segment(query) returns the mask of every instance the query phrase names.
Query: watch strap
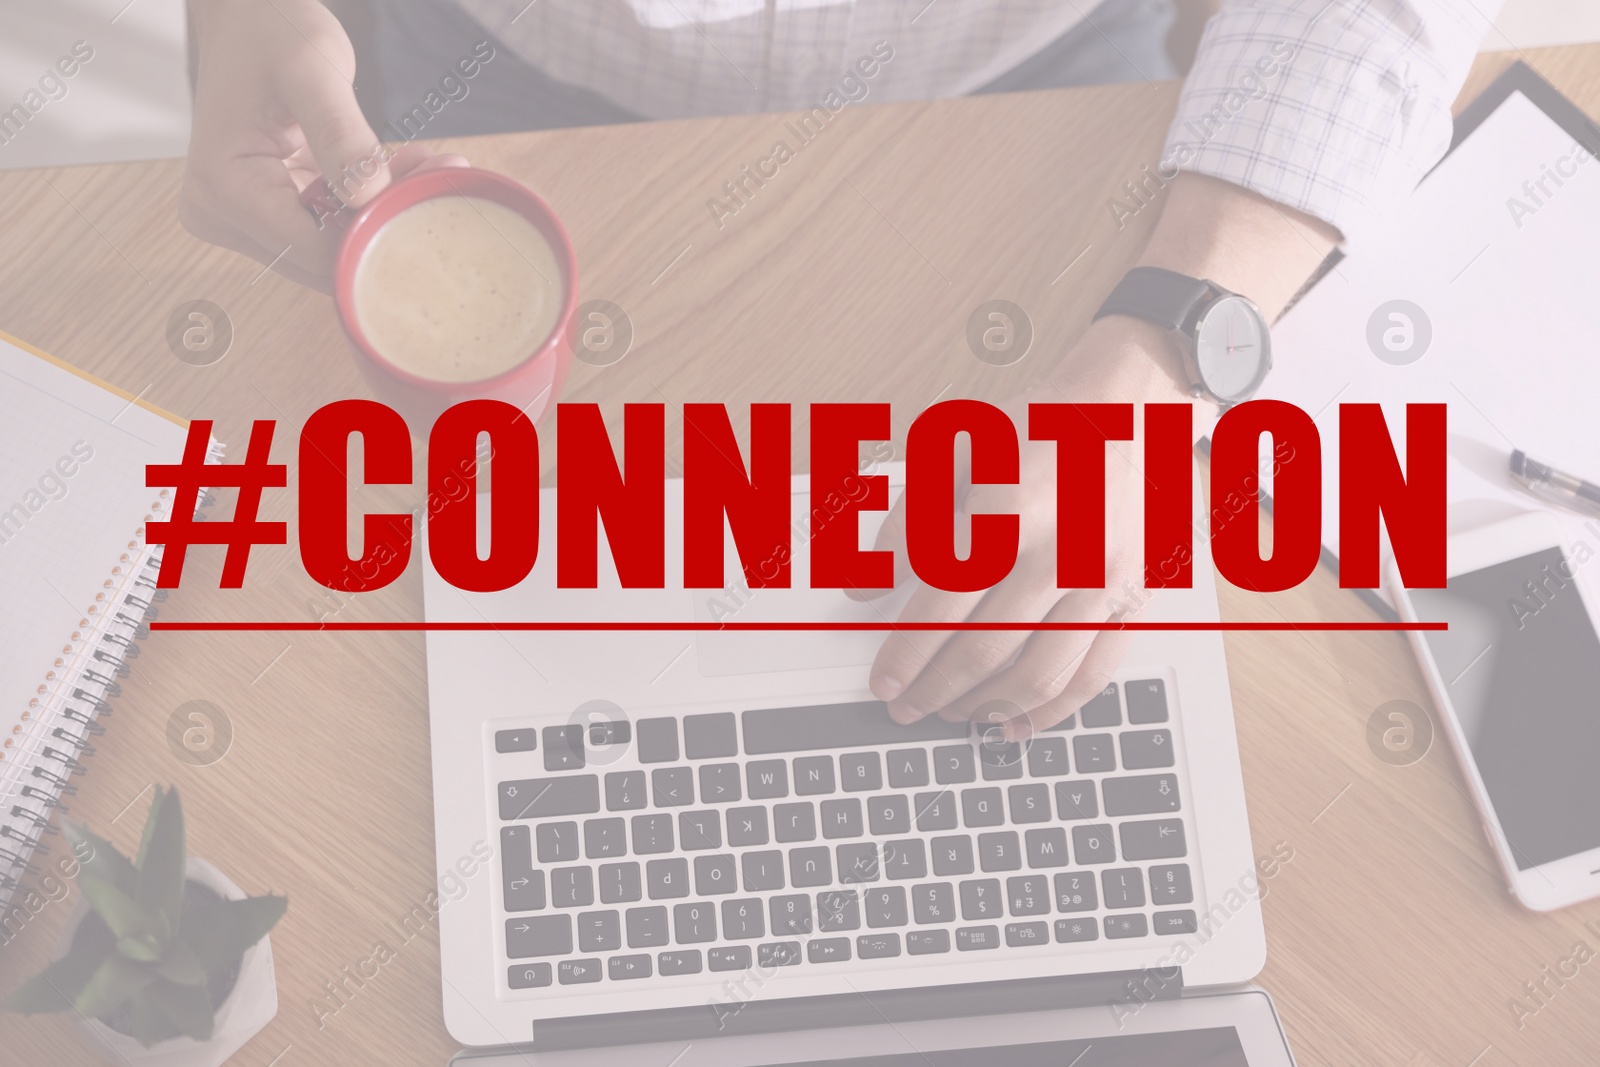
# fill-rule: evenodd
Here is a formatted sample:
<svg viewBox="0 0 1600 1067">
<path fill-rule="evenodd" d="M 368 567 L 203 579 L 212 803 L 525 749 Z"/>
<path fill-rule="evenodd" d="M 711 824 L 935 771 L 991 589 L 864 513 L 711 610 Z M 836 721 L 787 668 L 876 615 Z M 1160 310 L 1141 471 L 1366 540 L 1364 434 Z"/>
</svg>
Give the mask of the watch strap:
<svg viewBox="0 0 1600 1067">
<path fill-rule="evenodd" d="M 1119 282 L 1094 315 L 1095 320 L 1112 315 L 1125 315 L 1141 319 L 1170 330 L 1180 330 L 1188 323 L 1196 307 L 1216 291 L 1210 283 L 1174 271 L 1152 266 L 1139 266 L 1131 269 Z"/>
</svg>

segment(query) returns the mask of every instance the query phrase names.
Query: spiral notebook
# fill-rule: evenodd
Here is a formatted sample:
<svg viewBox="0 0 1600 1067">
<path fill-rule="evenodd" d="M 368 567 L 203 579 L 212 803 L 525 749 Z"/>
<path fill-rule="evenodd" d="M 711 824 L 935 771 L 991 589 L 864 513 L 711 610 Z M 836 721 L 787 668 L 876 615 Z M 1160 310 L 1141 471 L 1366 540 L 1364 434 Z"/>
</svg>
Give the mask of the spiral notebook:
<svg viewBox="0 0 1600 1067">
<path fill-rule="evenodd" d="M 153 605 L 159 551 L 143 539 L 144 524 L 167 513 L 167 492 L 145 489 L 144 464 L 169 460 L 182 451 L 187 424 L 0 333 L 0 655 L 0 920 L 8 916 L 12 899 L 38 861 L 34 858 L 42 837 L 58 832 L 51 824 L 53 813 L 65 810 L 93 745 L 128 658 L 137 654 Z M 0 945 L 12 935 L 0 923 Z"/>
</svg>

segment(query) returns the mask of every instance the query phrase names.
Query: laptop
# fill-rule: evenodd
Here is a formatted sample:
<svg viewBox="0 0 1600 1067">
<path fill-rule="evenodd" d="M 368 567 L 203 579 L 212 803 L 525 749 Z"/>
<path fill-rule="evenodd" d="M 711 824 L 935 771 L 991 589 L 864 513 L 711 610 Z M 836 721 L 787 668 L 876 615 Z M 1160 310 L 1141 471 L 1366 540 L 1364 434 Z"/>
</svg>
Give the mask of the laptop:
<svg viewBox="0 0 1600 1067">
<path fill-rule="evenodd" d="M 1265 963 L 1265 946 L 1222 641 L 1218 633 L 1140 631 L 1111 684 L 1063 724 L 1019 745 L 933 716 L 909 727 L 893 723 L 865 685 L 882 632 L 610 631 L 431 631 L 427 646 L 438 869 L 442 872 L 439 912 L 444 1018 L 469 1067 L 576 1064 L 1005 1064 L 1278 1066 L 1293 1063 L 1268 997 L 1247 985 Z M 749 590 L 729 536 L 725 589 L 682 589 L 681 480 L 667 482 L 667 588 L 622 590 L 602 545 L 599 590 L 557 590 L 553 575 L 555 493 L 543 497 L 540 563 L 521 586 L 489 595 L 455 590 L 428 568 L 424 589 L 428 621 L 865 621 L 895 619 L 906 592 L 866 605 L 808 585 L 805 546 L 811 509 L 805 477 L 793 480 L 793 589 Z M 1193 589 L 1151 593 L 1144 620 L 1217 620 L 1214 574 L 1202 537 L 1196 545 Z M 904 468 L 880 466 L 898 494 Z M 882 514 L 862 514 L 864 545 Z"/>
</svg>

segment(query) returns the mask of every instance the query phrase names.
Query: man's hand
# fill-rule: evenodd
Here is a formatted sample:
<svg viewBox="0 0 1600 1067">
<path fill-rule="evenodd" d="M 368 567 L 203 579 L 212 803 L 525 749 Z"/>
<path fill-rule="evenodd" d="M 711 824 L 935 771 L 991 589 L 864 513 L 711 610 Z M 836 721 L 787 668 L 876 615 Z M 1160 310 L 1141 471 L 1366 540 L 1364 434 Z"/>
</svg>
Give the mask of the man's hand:
<svg viewBox="0 0 1600 1067">
<path fill-rule="evenodd" d="M 920 586 L 902 612 L 901 621 L 1103 621 L 1128 617 L 1138 609 L 1124 583 L 1141 590 L 1147 561 L 1143 559 L 1143 478 L 1135 464 L 1137 443 L 1108 441 L 1106 497 L 1106 584 L 1101 589 L 1063 590 L 1057 587 L 1055 442 L 1026 442 L 1027 403 L 1196 403 L 1193 425 L 1198 433 L 1214 409 L 1190 396 L 1173 338 L 1153 325 L 1113 315 L 1091 325 L 1044 386 L 1007 407 L 1024 443 L 1017 486 L 973 486 L 964 498 L 964 515 L 991 512 L 1020 515 L 1018 561 L 1004 582 L 983 592 L 951 593 Z M 1130 637 L 1126 631 L 945 631 L 890 634 L 873 664 L 870 686 L 898 721 L 910 722 L 936 712 L 945 718 L 1004 724 L 1006 738 L 1016 741 L 1072 715 L 1110 680 Z M 1222 181 L 1185 173 L 1166 190 L 1164 211 L 1140 262 L 1204 278 L 1254 299 L 1270 322 L 1337 243 L 1339 233 L 1327 224 Z M 904 560 L 903 507 L 897 505 L 884 524 L 876 547 L 897 553 L 897 580 Z"/>
<path fill-rule="evenodd" d="M 182 224 L 197 237 L 239 251 L 302 283 L 327 290 L 338 245 L 338 230 L 319 223 L 300 202 L 300 192 L 321 176 L 327 176 L 342 202 L 356 207 L 366 203 L 398 175 L 430 162 L 465 163 L 458 157 L 434 157 L 426 147 L 411 144 L 391 156 L 364 119 L 352 88 L 355 66 L 353 46 L 337 19 L 318 0 L 197 0 L 193 5 L 199 60 L 191 138 L 179 207 Z"/>
</svg>

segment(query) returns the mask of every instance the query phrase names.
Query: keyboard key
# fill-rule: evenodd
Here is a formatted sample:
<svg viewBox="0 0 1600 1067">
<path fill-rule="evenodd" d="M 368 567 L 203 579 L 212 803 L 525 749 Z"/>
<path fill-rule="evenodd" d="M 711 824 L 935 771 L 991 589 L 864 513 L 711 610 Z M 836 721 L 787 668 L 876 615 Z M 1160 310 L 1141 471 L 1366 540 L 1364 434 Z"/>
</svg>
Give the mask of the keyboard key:
<svg viewBox="0 0 1600 1067">
<path fill-rule="evenodd" d="M 1073 854 L 1078 864 L 1093 864 L 1114 862 L 1116 857 L 1110 824 L 1091 824 L 1073 827 Z"/>
<path fill-rule="evenodd" d="M 1004 928 L 1007 947 L 1023 947 L 1039 945 L 1046 945 L 1050 943 L 1050 926 L 1048 922 L 1039 921 L 1024 923 L 1010 923 Z"/>
<path fill-rule="evenodd" d="M 1059 819 L 1066 821 L 1100 817 L 1095 783 L 1090 780 L 1072 780 L 1056 783 L 1055 790 Z"/>
<path fill-rule="evenodd" d="M 880 872 L 877 842 L 868 841 L 837 846 L 839 878 L 841 882 L 874 882 L 879 880 Z"/>
<path fill-rule="evenodd" d="M 782 759 L 749 762 L 746 766 L 747 794 L 752 800 L 781 798 L 788 795 L 788 764 Z"/>
<path fill-rule="evenodd" d="M 767 809 L 763 807 L 743 807 L 730 809 L 726 812 L 727 828 L 727 839 L 730 847 L 744 847 L 764 845 L 769 842 Z"/>
<path fill-rule="evenodd" d="M 856 792 L 877 790 L 882 788 L 882 776 L 879 756 L 877 752 L 865 752 L 841 755 L 839 758 L 841 787 L 848 792 Z"/>
<path fill-rule="evenodd" d="M 985 950 L 998 948 L 1000 943 L 998 927 L 993 925 L 985 926 L 957 928 L 957 947 L 959 951 Z"/>
<path fill-rule="evenodd" d="M 973 782 L 976 777 L 976 758 L 973 745 L 965 744 L 937 747 L 933 749 L 935 779 L 938 784 L 956 784 Z M 929 715 L 924 721 L 938 717 Z"/>
<path fill-rule="evenodd" d="M 960 884 L 961 914 L 963 919 L 969 921 L 990 918 L 998 918 L 1004 914 L 1003 896 L 999 879 L 965 880 Z"/>
<path fill-rule="evenodd" d="M 614 745 L 626 745 L 631 741 L 632 733 L 630 722 L 623 720 L 611 721 L 591 722 L 588 727 L 588 742 L 591 747 L 600 747 Z"/>
<path fill-rule="evenodd" d="M 1045 827 L 1026 831 L 1024 838 L 1028 866 L 1032 869 L 1052 868 L 1065 866 L 1068 862 L 1068 850 L 1065 830 L 1061 827 Z"/>
<path fill-rule="evenodd" d="M 731 854 L 697 856 L 694 860 L 695 881 L 696 893 L 703 896 L 718 895 L 732 893 L 738 890 L 738 880 L 735 857 Z"/>
<path fill-rule="evenodd" d="M 1148 935 L 1148 927 L 1145 915 L 1141 913 L 1129 913 L 1120 915 L 1104 917 L 1105 936 L 1109 939 L 1120 939 L 1141 937 Z"/>
<path fill-rule="evenodd" d="M 504 826 L 501 831 L 502 888 L 506 912 L 541 910 L 546 906 L 544 872 L 533 868 L 533 861 L 530 826 Z"/>
<path fill-rule="evenodd" d="M 722 846 L 720 813 L 714 810 L 701 810 L 690 812 L 680 812 L 679 817 L 679 832 L 680 848 L 684 851 L 694 851 L 717 848 Z"/>
<path fill-rule="evenodd" d="M 611 811 L 643 809 L 648 803 L 645 772 L 641 771 L 611 772 L 605 776 L 606 808 Z"/>
<path fill-rule="evenodd" d="M 933 855 L 933 869 L 936 876 L 945 877 L 972 873 L 975 869 L 972 848 L 972 841 L 970 837 L 962 835 L 933 838 L 929 844 Z"/>
<path fill-rule="evenodd" d="M 577 918 L 579 951 L 591 953 L 617 951 L 621 946 L 621 916 L 615 911 L 582 912 Z"/>
<path fill-rule="evenodd" d="M 539 778 L 503 782 L 498 785 L 499 814 L 502 821 L 507 821 L 593 814 L 599 811 L 599 780 L 595 774 L 548 778 Z"/>
<path fill-rule="evenodd" d="M 1022 864 L 1021 844 L 1016 831 L 1002 831 L 978 835 L 978 852 L 980 867 L 985 872 L 1019 870 Z"/>
<path fill-rule="evenodd" d="M 1193 934 L 1197 932 L 1196 913 L 1192 910 L 1169 911 L 1157 912 L 1153 915 L 1154 929 L 1157 935 Z"/>
<path fill-rule="evenodd" d="M 1169 767 L 1174 766 L 1175 760 L 1171 730 L 1161 729 L 1148 731 L 1124 731 L 1120 740 L 1124 770 L 1138 770 Z"/>
<path fill-rule="evenodd" d="M 823 892 L 817 895 L 817 933 L 859 930 L 861 924 L 859 895 L 853 890 Z"/>
<path fill-rule="evenodd" d="M 569 954 L 572 950 L 572 924 L 570 915 L 562 915 L 515 917 L 505 920 L 507 958 L 514 959 Z"/>
<path fill-rule="evenodd" d="M 909 923 L 909 916 L 905 886 L 892 886 L 885 888 L 877 888 L 866 891 L 864 900 L 866 923 L 869 928 L 904 926 Z"/>
<path fill-rule="evenodd" d="M 909 833 L 911 829 L 910 798 L 904 794 L 890 794 L 873 797 L 868 802 L 869 817 L 871 832 L 876 836 L 884 836 Z"/>
<path fill-rule="evenodd" d="M 950 791 L 916 793 L 913 801 L 917 812 L 917 830 L 927 832 L 955 829 L 958 825 L 957 807 L 955 795 Z"/>
<path fill-rule="evenodd" d="M 878 700 L 804 707 L 751 710 L 741 714 L 745 753 L 752 755 L 761 755 L 846 748 L 853 749 L 961 738 L 968 736 L 969 728 L 966 722 L 950 723 L 932 715 L 912 724 L 902 725 L 889 718 L 886 704 Z"/>
<path fill-rule="evenodd" d="M 513 989 L 537 988 L 551 985 L 553 980 L 553 971 L 549 963 L 535 963 L 534 964 L 514 965 L 508 969 L 508 985 Z"/>
<path fill-rule="evenodd" d="M 601 961 L 597 958 L 570 960 L 560 961 L 557 965 L 558 980 L 562 985 L 595 983 L 601 980 Z"/>
<path fill-rule="evenodd" d="M 887 755 L 889 785 L 893 788 L 907 788 L 925 786 L 929 783 L 928 756 L 924 749 L 900 749 L 890 751 Z"/>
<path fill-rule="evenodd" d="M 723 931 L 723 938 L 729 940 L 754 940 L 765 936 L 764 905 L 760 899 L 747 898 L 723 901 L 721 906 Z"/>
<path fill-rule="evenodd" d="M 1164 681 L 1159 679 L 1129 681 L 1126 686 L 1126 695 L 1129 723 L 1136 725 L 1166 722 L 1169 718 Z"/>
<path fill-rule="evenodd" d="M 1099 935 L 1099 926 L 1091 917 L 1082 919 L 1057 919 L 1054 924 L 1055 940 L 1060 943 L 1080 942 L 1097 940 Z"/>
<path fill-rule="evenodd" d="M 613 981 L 617 981 L 650 977 L 652 973 L 652 960 L 649 954 L 637 954 L 639 955 L 613 956 L 607 962 L 608 977 Z"/>
<path fill-rule="evenodd" d="M 882 866 L 885 876 L 892 880 L 903 880 L 927 877 L 927 866 L 924 842 L 919 838 L 909 838 L 892 840 L 885 843 Z"/>
<path fill-rule="evenodd" d="M 1109 909 L 1120 909 L 1141 907 L 1145 906 L 1144 881 L 1143 872 L 1138 868 L 1105 869 L 1101 874 L 1105 907 Z"/>
<path fill-rule="evenodd" d="M 907 952 L 911 955 L 922 955 L 944 953 L 950 952 L 950 943 L 949 932 L 945 930 L 912 931 L 906 935 Z"/>
<path fill-rule="evenodd" d="M 738 764 L 730 763 L 700 765 L 698 771 L 700 795 L 702 803 L 728 803 L 741 800 L 740 769 Z"/>
<path fill-rule="evenodd" d="M 1095 734 L 1075 737 L 1073 743 L 1075 765 L 1080 773 L 1095 773 L 1113 771 L 1116 767 L 1112 734 Z"/>
<path fill-rule="evenodd" d="M 1122 722 L 1122 716 L 1117 683 L 1111 682 L 1102 690 L 1080 708 L 1080 715 L 1083 726 L 1088 729 L 1119 726 Z"/>
<path fill-rule="evenodd" d="M 646 764 L 672 762 L 679 759 L 678 733 L 677 720 L 672 717 L 641 719 L 636 725 L 638 738 L 636 747 L 639 761 Z"/>
<path fill-rule="evenodd" d="M 1011 822 L 1015 824 L 1027 824 L 1051 821 L 1052 815 L 1049 786 L 1043 783 L 1031 783 L 1010 786 L 1008 790 L 1008 799 Z"/>
<path fill-rule="evenodd" d="M 743 853 L 741 857 L 742 872 L 744 889 L 748 892 L 759 892 L 779 890 L 785 888 L 784 869 L 784 855 L 780 850 Z"/>
<path fill-rule="evenodd" d="M 1001 791 L 997 786 L 971 789 L 963 790 L 961 796 L 964 825 L 969 828 L 995 826 L 1003 824 L 1006 819 Z"/>
<path fill-rule="evenodd" d="M 708 954 L 709 971 L 718 972 L 747 969 L 751 966 L 752 954 L 750 946 L 742 945 L 738 946 L 722 946 L 709 949 Z M 692 950 L 697 958 L 699 950 Z"/>
<path fill-rule="evenodd" d="M 584 843 L 585 857 L 589 859 L 609 858 L 626 854 L 626 823 L 622 817 L 591 819 L 584 823 Z"/>
<path fill-rule="evenodd" d="M 557 908 L 589 906 L 594 903 L 592 869 L 588 867 L 566 867 L 556 869 L 550 872 L 550 879 L 552 903 Z"/>
<path fill-rule="evenodd" d="M 1066 774 L 1069 770 L 1069 762 L 1067 752 L 1067 738 L 1040 736 L 1032 739 L 1027 756 L 1029 774 L 1035 777 L 1053 777 Z"/>
<path fill-rule="evenodd" d="M 544 864 L 573 861 L 579 859 L 579 844 L 577 822 L 541 823 L 536 830 L 537 852 L 539 861 Z"/>
<path fill-rule="evenodd" d="M 532 751 L 537 748 L 537 730 L 531 729 L 497 731 L 495 735 L 496 752 L 501 753 L 510 753 Z M 524 988 L 527 986 L 516 986 L 512 988 Z M 547 980 L 544 984 L 550 984 Z"/>
<path fill-rule="evenodd" d="M 984 780 L 988 781 L 1016 779 L 1022 777 L 1024 754 L 1021 742 L 1004 740 L 1003 732 L 997 727 L 992 727 L 983 734 L 977 750 Z"/>
<path fill-rule="evenodd" d="M 715 906 L 709 902 L 694 902 L 675 905 L 673 911 L 674 941 L 679 944 L 692 944 L 713 941 L 717 936 Z"/>
<path fill-rule="evenodd" d="M 1172 865 L 1154 866 L 1149 869 L 1149 878 L 1152 904 L 1163 905 L 1190 903 L 1193 899 L 1190 871 L 1186 864 L 1174 864 Z"/>
<path fill-rule="evenodd" d="M 640 908 L 629 909 L 625 915 L 628 948 L 658 947 L 669 944 L 668 913 L 666 906 L 652 906 Z"/>
<path fill-rule="evenodd" d="M 689 875 L 687 859 L 680 857 L 673 857 L 648 861 L 646 865 L 646 879 L 649 898 L 653 900 L 686 897 L 689 893 Z"/>
<path fill-rule="evenodd" d="M 810 940 L 806 946 L 808 962 L 813 964 L 848 961 L 851 957 L 851 943 L 849 938 L 841 937 L 837 938 L 819 938 Z"/>
<path fill-rule="evenodd" d="M 1098 895 L 1094 877 L 1090 872 L 1065 872 L 1054 875 L 1054 886 L 1056 910 L 1062 912 L 1092 911 L 1098 909 Z"/>
<path fill-rule="evenodd" d="M 1123 857 L 1131 861 L 1178 858 L 1187 854 L 1183 821 L 1175 818 L 1137 822 L 1123 822 L 1119 828 Z"/>
<path fill-rule="evenodd" d="M 584 769 L 585 763 L 584 730 L 581 724 L 544 727 L 542 732 L 544 747 L 544 769 L 551 772 Z"/>
<path fill-rule="evenodd" d="M 811 897 L 807 894 L 794 894 L 769 898 L 769 916 L 773 936 L 808 936 L 812 931 Z M 761 946 L 763 950 L 769 946 Z"/>
<path fill-rule="evenodd" d="M 1006 888 L 1010 914 L 1017 917 L 1047 914 L 1052 910 L 1052 895 L 1048 877 L 1041 874 L 1008 878 Z"/>
<path fill-rule="evenodd" d="M 897 957 L 901 954 L 900 937 L 897 933 L 885 933 L 883 934 L 864 934 L 857 937 L 856 950 L 859 959 L 873 959 Z"/>
<path fill-rule="evenodd" d="M 692 768 L 686 767 L 658 768 L 651 772 L 652 794 L 655 806 L 660 807 L 685 806 L 694 803 L 693 776 Z"/>
<path fill-rule="evenodd" d="M 956 918 L 953 887 L 948 883 L 925 883 L 913 887 L 911 895 L 914 916 L 917 923 L 922 924 L 944 923 L 952 921 Z"/>
<path fill-rule="evenodd" d="M 601 864 L 598 870 L 599 896 L 601 904 L 626 903 L 640 901 L 642 894 L 642 881 L 640 865 L 636 862 Z"/>
<path fill-rule="evenodd" d="M 865 832 L 860 799 L 854 797 L 821 802 L 822 835 L 826 839 L 851 838 L 862 836 Z"/>
<path fill-rule="evenodd" d="M 669 814 L 656 814 L 636 815 L 632 819 L 632 829 L 634 852 L 640 855 L 658 854 L 672 851 L 674 847 L 673 820 Z"/>
<path fill-rule="evenodd" d="M 790 851 L 790 884 L 796 888 L 824 886 L 832 883 L 832 871 L 830 850 L 824 846 L 794 849 Z"/>
<path fill-rule="evenodd" d="M 725 758 L 737 755 L 736 722 L 734 712 L 687 715 L 683 720 L 684 750 L 687 759 Z"/>
<path fill-rule="evenodd" d="M 832 758 L 825 756 L 795 758 L 794 763 L 794 790 L 797 796 L 827 794 L 835 792 L 834 767 Z"/>
<path fill-rule="evenodd" d="M 815 808 L 812 802 L 796 802 L 777 805 L 773 806 L 774 838 L 779 843 L 787 843 L 809 841 L 816 839 Z"/>
<path fill-rule="evenodd" d="M 1180 802 L 1176 776 L 1169 774 L 1106 778 L 1102 784 L 1106 815 L 1112 817 L 1157 814 L 1180 810 Z"/>
<path fill-rule="evenodd" d="M 795 965 L 801 962 L 801 947 L 798 941 L 759 944 L 757 951 L 758 966 L 763 969 Z"/>
</svg>

